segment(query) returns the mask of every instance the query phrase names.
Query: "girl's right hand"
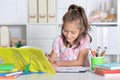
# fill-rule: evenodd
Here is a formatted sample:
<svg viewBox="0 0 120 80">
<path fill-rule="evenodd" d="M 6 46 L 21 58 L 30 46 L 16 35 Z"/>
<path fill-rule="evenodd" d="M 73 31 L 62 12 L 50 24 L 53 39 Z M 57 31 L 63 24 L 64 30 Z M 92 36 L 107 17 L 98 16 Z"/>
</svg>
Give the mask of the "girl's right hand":
<svg viewBox="0 0 120 80">
<path fill-rule="evenodd" d="M 56 69 L 56 67 L 58 67 L 56 63 L 55 65 L 55 63 L 52 59 L 48 58 L 49 61 L 53 68 Z"/>
<path fill-rule="evenodd" d="M 54 63 L 53 65 L 52 63 L 52 65 L 55 70 L 58 66 L 58 65 Z"/>
</svg>

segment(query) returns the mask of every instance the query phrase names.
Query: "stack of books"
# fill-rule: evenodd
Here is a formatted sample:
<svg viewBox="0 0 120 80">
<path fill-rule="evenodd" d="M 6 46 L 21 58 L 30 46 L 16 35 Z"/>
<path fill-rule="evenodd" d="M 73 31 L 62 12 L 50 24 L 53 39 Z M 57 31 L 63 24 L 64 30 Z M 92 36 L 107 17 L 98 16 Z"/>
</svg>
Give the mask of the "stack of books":
<svg viewBox="0 0 120 80">
<path fill-rule="evenodd" d="M 99 65 L 96 65 L 95 70 L 95 74 L 97 74 L 103 76 L 120 76 L 120 62 L 116 62 L 112 63 L 108 63 Z"/>
<path fill-rule="evenodd" d="M 6 76 L 0 76 L 0 80 L 15 80 L 15 76 L 10 76 L 4 77 Z"/>
<path fill-rule="evenodd" d="M 14 64 L 12 63 L 2 63 L 4 64 L 0 64 L 0 80 L 15 80 L 16 79 L 16 75 L 21 74 L 24 72 L 22 71 L 15 71 L 14 68 Z"/>
</svg>

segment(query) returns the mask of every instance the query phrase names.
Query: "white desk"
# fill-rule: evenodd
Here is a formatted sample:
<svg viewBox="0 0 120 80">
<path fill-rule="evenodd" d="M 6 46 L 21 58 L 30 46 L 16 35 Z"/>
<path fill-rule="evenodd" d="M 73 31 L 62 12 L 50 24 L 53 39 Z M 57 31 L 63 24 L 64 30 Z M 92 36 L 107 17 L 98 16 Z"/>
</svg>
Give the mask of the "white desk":
<svg viewBox="0 0 120 80">
<path fill-rule="evenodd" d="M 100 76 L 88 71 L 89 72 L 81 73 L 58 73 L 54 75 L 46 74 L 35 74 L 29 75 L 31 74 L 25 75 L 23 75 L 17 78 L 16 80 L 120 80 L 120 76 L 116 77 L 115 76 L 113 77 L 106 77 Z"/>
</svg>

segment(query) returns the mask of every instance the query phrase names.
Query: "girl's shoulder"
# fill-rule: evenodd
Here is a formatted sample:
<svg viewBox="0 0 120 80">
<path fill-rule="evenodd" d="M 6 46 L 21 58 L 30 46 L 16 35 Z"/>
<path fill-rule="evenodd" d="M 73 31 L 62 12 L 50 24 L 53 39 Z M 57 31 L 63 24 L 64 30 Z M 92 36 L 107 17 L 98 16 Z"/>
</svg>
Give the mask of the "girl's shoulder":
<svg viewBox="0 0 120 80">
<path fill-rule="evenodd" d="M 62 36 L 60 35 L 56 37 L 55 40 L 62 40 Z"/>
<path fill-rule="evenodd" d="M 90 41 L 90 38 L 88 34 L 83 38 L 82 39 L 80 42 L 83 43 L 87 41 Z"/>
<path fill-rule="evenodd" d="M 62 42 L 63 40 L 61 35 L 60 35 L 56 37 L 54 41 L 57 42 Z"/>
<path fill-rule="evenodd" d="M 89 35 L 87 34 L 83 39 L 83 40 L 87 40 L 90 39 Z"/>
</svg>

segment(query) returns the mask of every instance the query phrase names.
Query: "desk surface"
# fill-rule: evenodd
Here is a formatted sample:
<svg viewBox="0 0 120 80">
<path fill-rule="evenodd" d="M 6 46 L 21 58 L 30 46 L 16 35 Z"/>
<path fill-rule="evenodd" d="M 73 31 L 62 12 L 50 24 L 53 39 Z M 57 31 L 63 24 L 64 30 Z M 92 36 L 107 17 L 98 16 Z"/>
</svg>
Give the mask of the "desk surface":
<svg viewBox="0 0 120 80">
<path fill-rule="evenodd" d="M 81 73 L 58 73 L 54 75 L 46 74 L 47 73 L 43 74 L 33 74 L 29 75 L 31 74 L 25 75 L 23 75 L 17 78 L 16 80 L 120 80 L 120 76 L 114 76 L 110 77 L 112 76 L 108 77 L 100 76 L 88 71 L 89 72 Z"/>
</svg>

